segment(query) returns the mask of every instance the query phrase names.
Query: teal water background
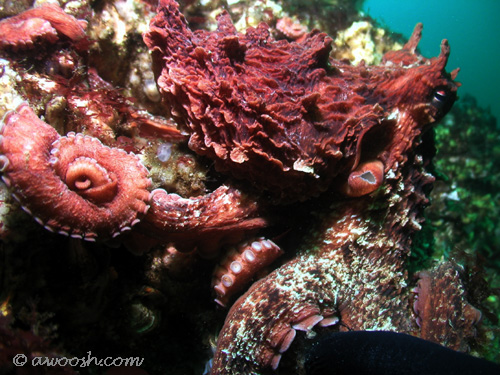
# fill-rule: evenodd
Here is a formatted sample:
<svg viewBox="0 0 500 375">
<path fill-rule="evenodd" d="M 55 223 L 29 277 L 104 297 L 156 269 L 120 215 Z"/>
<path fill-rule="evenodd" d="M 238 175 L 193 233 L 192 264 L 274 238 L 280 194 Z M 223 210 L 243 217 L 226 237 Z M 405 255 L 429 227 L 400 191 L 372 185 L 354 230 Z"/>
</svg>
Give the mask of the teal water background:
<svg viewBox="0 0 500 375">
<path fill-rule="evenodd" d="M 451 47 L 451 55 L 447 67 L 448 72 L 460 66 L 460 72 L 457 79 L 464 85 L 459 89 L 459 96 L 465 93 L 469 93 L 476 97 L 480 106 L 485 108 L 490 107 L 493 114 L 497 119 L 497 126 L 499 126 L 500 112 L 500 0 L 364 0 L 362 7 L 363 11 L 393 31 L 409 37 L 416 23 L 421 21 L 424 26 L 423 37 L 419 45 L 420 51 L 424 57 L 438 56 L 441 39 L 448 39 Z"/>
</svg>

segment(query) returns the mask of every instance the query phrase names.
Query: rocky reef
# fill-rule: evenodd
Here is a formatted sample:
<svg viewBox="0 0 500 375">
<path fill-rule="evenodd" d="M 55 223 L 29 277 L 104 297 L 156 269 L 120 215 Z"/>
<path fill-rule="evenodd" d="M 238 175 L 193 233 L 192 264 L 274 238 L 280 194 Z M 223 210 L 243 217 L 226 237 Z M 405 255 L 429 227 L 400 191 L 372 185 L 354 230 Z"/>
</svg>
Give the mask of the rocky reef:
<svg viewBox="0 0 500 375">
<path fill-rule="evenodd" d="M 352 1 L 192 1 L 76 1 L 0 2 L 0 113 L 3 117 L 0 147 L 1 186 L 0 219 L 0 372 L 113 374 L 125 369 L 123 360 L 100 366 L 97 359 L 138 357 L 144 360 L 126 369 L 133 374 L 226 374 L 309 373 L 304 365 L 312 347 L 324 337 L 343 331 L 390 331 L 408 334 L 499 363 L 500 282 L 498 129 L 496 121 L 470 97 L 459 98 L 459 70 L 445 69 L 451 47 L 443 40 L 439 57 L 426 58 L 417 52 L 423 26 L 417 25 L 411 39 L 402 43 L 372 21 L 360 17 Z M 14 367 L 15 355 L 24 354 L 28 360 L 96 357 L 89 367 L 70 364 Z"/>
</svg>

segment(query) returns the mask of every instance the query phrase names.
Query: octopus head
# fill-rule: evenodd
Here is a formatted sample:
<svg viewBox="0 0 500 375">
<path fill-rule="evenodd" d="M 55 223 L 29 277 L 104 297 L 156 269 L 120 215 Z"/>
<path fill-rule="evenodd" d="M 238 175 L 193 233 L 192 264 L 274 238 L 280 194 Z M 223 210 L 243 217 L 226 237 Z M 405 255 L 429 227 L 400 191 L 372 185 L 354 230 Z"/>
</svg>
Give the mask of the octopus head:
<svg viewBox="0 0 500 375">
<path fill-rule="evenodd" d="M 456 69 L 449 73 L 445 69 L 450 53 L 450 48 L 447 40 L 442 41 L 440 54 L 436 57 L 428 59 L 420 55 L 415 51 L 421 38 L 422 24 L 417 24 L 410 39 L 401 50 L 388 52 L 384 57 L 384 65 L 399 65 L 401 69 L 392 70 L 395 74 L 380 86 L 385 98 L 398 98 L 390 115 L 394 117 L 401 116 L 419 127 L 439 121 L 451 108 L 457 97 L 457 90 L 460 84 L 454 81 L 460 69 Z"/>
<path fill-rule="evenodd" d="M 382 111 L 383 115 L 376 126 L 365 136 L 358 159 L 341 190 L 348 196 L 356 197 L 368 194 L 376 190 L 381 186 L 388 171 L 398 169 L 407 158 L 406 154 L 418 143 L 419 135 L 431 125 L 439 121 L 451 108 L 457 98 L 457 90 L 460 85 L 455 79 L 460 69 L 448 73 L 445 69 L 450 53 L 450 48 L 447 40 L 442 40 L 440 56 L 428 59 L 415 52 L 421 38 L 422 24 L 417 24 L 410 39 L 401 50 L 388 52 L 384 55 L 383 66 L 374 68 L 371 83 L 371 93 L 366 96 Z M 373 144 L 383 145 L 373 150 Z"/>
</svg>

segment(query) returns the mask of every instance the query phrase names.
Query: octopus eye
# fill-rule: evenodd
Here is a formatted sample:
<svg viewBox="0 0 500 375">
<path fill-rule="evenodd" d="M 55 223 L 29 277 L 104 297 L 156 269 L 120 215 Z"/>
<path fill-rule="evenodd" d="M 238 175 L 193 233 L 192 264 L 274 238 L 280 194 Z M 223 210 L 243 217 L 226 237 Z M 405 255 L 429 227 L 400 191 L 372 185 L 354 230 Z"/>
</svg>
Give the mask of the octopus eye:
<svg viewBox="0 0 500 375">
<path fill-rule="evenodd" d="M 447 95 L 445 91 L 441 89 L 442 90 L 437 90 L 434 94 L 433 99 L 438 102 L 444 102 L 446 99 Z"/>
<path fill-rule="evenodd" d="M 435 107 L 438 111 L 440 117 L 444 116 L 450 109 L 456 99 L 456 94 L 453 92 L 442 87 L 439 87 L 434 90 L 432 94 L 431 101 L 431 105 Z"/>
</svg>

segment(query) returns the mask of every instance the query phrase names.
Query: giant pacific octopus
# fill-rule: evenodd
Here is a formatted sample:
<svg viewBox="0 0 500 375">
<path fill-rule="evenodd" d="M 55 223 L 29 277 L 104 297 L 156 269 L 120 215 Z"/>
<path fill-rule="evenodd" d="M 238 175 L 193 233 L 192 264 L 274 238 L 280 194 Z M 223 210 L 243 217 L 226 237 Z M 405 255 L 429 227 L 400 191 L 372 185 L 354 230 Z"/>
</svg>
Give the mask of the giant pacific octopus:
<svg viewBox="0 0 500 375">
<path fill-rule="evenodd" d="M 314 30 L 299 42 L 275 41 L 270 35 L 267 25 L 261 24 L 256 28 L 249 28 L 245 34 L 238 34 L 226 11 L 218 17 L 218 28 L 215 32 L 191 31 L 174 1 L 161 1 L 158 12 L 144 38 L 153 55 L 153 66 L 161 93 L 178 123 L 187 127 L 191 133 L 188 145 L 198 153 L 212 158 L 217 168 L 249 181 L 256 187 L 270 192 L 280 200 L 305 200 L 331 187 L 353 196 L 366 194 L 377 189 L 393 163 L 402 159 L 408 144 L 421 130 L 422 126 L 439 118 L 450 108 L 455 99 L 456 85 L 452 81 L 458 70 L 449 75 L 443 73 L 449 51 L 448 43 L 443 41 L 440 57 L 428 60 L 414 53 L 421 34 L 421 25 L 417 26 L 410 42 L 400 52 L 387 54 L 381 66 L 353 66 L 345 62 L 329 59 L 333 41 L 325 34 Z M 403 122 L 422 124 L 397 128 Z"/>
<path fill-rule="evenodd" d="M 446 114 L 456 99 L 458 69 L 448 74 L 445 70 L 450 50 L 445 39 L 438 57 L 427 59 L 416 52 L 423 25 L 417 25 L 411 37 L 401 50 L 387 53 L 379 66 L 354 65 L 330 58 L 332 40 L 325 34 L 314 30 L 294 42 L 272 39 L 268 26 L 263 24 L 238 34 L 226 12 L 220 14 L 216 31 L 191 31 L 174 0 L 161 0 L 144 40 L 152 53 L 154 70 L 163 100 L 180 127 L 189 132 L 189 147 L 197 153 L 213 160 L 216 168 L 250 184 L 247 191 L 259 191 L 261 197 L 253 199 L 232 186 L 224 185 L 204 197 L 186 198 L 160 190 L 151 191 L 147 171 L 135 155 L 102 144 L 94 138 L 72 133 L 62 137 L 25 103 L 4 118 L 0 141 L 2 179 L 15 190 L 14 198 L 47 229 L 86 240 L 109 239 L 129 230 L 162 242 L 176 242 L 179 246 L 207 248 L 209 254 L 225 243 L 235 243 L 269 224 L 260 211 L 264 203 L 268 211 L 275 205 L 307 200 L 317 196 L 326 208 L 318 212 L 309 236 L 303 239 L 296 256 L 255 284 L 233 305 L 219 335 L 212 374 L 254 374 L 277 368 L 284 354 L 294 343 L 298 331 L 312 332 L 315 326 L 344 330 L 386 330 L 408 333 L 464 351 L 481 314 L 468 303 L 460 280 L 460 266 L 448 263 L 420 275 L 417 287 L 410 291 L 406 266 L 413 234 L 421 229 L 421 209 L 427 204 L 426 193 L 434 178 L 425 171 L 430 157 L 421 133 Z M 278 256 L 282 251 L 273 243 L 261 238 L 240 247 L 241 255 L 230 255 L 242 261 L 231 271 L 235 277 L 249 256 L 265 248 Z M 227 285 L 218 285 L 219 302 L 226 303 L 225 288 L 241 281 L 230 279 Z M 437 287 L 446 290 L 452 305 L 435 296 Z M 2 44 L 7 48 L 16 42 L 9 41 Z M 245 270 L 245 281 L 252 279 Z M 222 264 L 230 270 L 231 262 Z"/>
<path fill-rule="evenodd" d="M 442 317 L 448 313 L 422 300 L 432 297 L 428 287 L 416 288 L 415 310 L 421 330 L 412 322 L 417 318 L 410 307 L 410 293 L 405 267 L 409 255 L 412 234 L 420 229 L 420 211 L 427 202 L 424 189 L 434 180 L 424 170 L 426 161 L 419 148 L 422 132 L 445 115 L 455 101 L 458 83 L 454 82 L 458 69 L 449 74 L 445 70 L 450 50 L 446 39 L 442 42 L 440 56 L 428 60 L 416 52 L 422 29 L 419 23 L 406 45 L 399 51 L 387 53 L 380 66 L 353 66 L 346 62 L 329 59 L 333 41 L 326 35 L 315 31 L 295 42 L 273 40 L 266 25 L 248 29 L 245 35 L 238 33 L 225 12 L 220 15 L 216 32 L 190 31 L 175 1 L 161 1 L 145 40 L 152 52 L 160 90 L 174 117 L 191 131 L 189 146 L 198 153 L 214 159 L 216 167 L 248 181 L 258 188 L 269 192 L 279 201 L 305 200 L 328 189 L 335 195 L 329 211 L 318 219 L 319 224 L 295 258 L 256 283 L 233 305 L 219 336 L 212 374 L 257 373 L 267 368 L 277 369 L 283 354 L 293 343 L 297 330 L 309 332 L 317 325 L 324 326 L 339 324 L 349 330 L 388 330 L 412 333 L 461 350 L 478 317 L 478 311 L 466 303 L 458 280 L 447 288 L 456 288 L 458 316 L 453 329 L 429 327 L 441 324 L 433 313 Z"/>
</svg>

